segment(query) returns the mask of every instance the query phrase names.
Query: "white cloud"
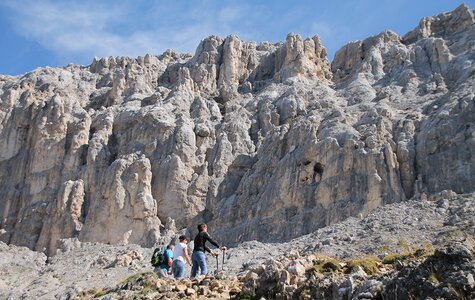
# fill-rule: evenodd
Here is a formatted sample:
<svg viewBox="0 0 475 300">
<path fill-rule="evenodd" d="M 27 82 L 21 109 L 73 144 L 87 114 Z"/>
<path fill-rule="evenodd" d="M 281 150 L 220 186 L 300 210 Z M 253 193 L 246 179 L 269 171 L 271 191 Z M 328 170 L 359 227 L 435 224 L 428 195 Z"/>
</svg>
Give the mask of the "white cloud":
<svg viewBox="0 0 475 300">
<path fill-rule="evenodd" d="M 60 3 L 49 1 L 10 1 L 6 4 L 14 13 L 12 17 L 19 34 L 36 41 L 46 48 L 58 53 L 65 52 L 83 54 L 94 52 L 100 55 L 109 55 L 116 54 L 126 43 L 127 38 L 111 32 L 109 26 L 113 25 L 115 20 L 124 17 L 123 12 L 119 7 L 105 7 L 95 3 L 85 1 L 81 3 L 67 2 Z M 132 47 L 128 47 L 127 52 L 136 52 Z"/>
<path fill-rule="evenodd" d="M 141 16 L 130 6 L 111 3 L 107 5 L 101 4 L 97 1 L 87 0 L 79 2 L 35 1 L 9 1 L 2 3 L 11 9 L 13 22 L 19 34 L 36 41 L 41 45 L 59 55 L 67 56 L 78 55 L 91 57 L 95 56 L 126 55 L 136 56 L 151 53 L 155 54 L 160 53 L 169 48 L 189 52 L 193 52 L 200 40 L 210 34 L 222 34 L 230 26 L 226 25 L 240 17 L 240 10 L 234 7 L 210 10 L 203 9 L 192 11 L 162 11 L 156 10 L 155 15 L 148 16 L 148 20 L 140 20 Z M 138 21 L 144 21 L 141 27 L 121 32 L 120 28 L 128 29 Z M 173 20 L 173 14 L 181 17 L 181 22 L 160 22 L 162 17 L 168 21 Z"/>
<path fill-rule="evenodd" d="M 229 6 L 222 8 L 219 12 L 219 20 L 222 22 L 230 22 L 234 21 L 239 20 L 245 10 L 243 6 Z"/>
<path fill-rule="evenodd" d="M 259 39 L 262 35 L 263 22 L 266 23 L 266 10 L 260 5 L 243 3 L 239 5 L 217 1 L 197 1 L 192 4 L 178 1 L 152 2 L 148 0 L 137 0 L 133 2 L 82 0 L 69 1 L 49 0 L 38 1 L 34 0 L 17 1 L 13 0 L 5 0 L 0 4 L 11 9 L 11 17 L 17 32 L 21 35 L 35 41 L 58 56 L 75 59 L 80 57 L 88 61 L 94 56 L 135 56 L 147 54 L 158 54 L 170 48 L 182 52 L 194 52 L 201 39 L 211 35 L 225 36 L 234 33 L 243 39 Z"/>
</svg>

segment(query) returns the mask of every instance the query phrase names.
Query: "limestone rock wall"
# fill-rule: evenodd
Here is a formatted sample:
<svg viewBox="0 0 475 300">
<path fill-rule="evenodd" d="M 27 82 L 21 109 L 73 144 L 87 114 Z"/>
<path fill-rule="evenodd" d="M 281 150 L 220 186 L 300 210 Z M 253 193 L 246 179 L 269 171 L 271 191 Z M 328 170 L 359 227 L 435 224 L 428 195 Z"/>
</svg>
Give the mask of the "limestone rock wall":
<svg viewBox="0 0 475 300">
<path fill-rule="evenodd" d="M 60 239 L 77 236 L 81 241 L 119 244 L 136 243 L 150 247 L 170 228 L 194 230 L 197 222 L 207 221 L 218 239 L 231 245 L 249 239 L 286 240 L 349 217 L 368 213 L 378 206 L 448 189 L 462 193 L 475 191 L 474 135 L 474 14 L 467 6 L 461 6 L 452 12 L 423 19 L 418 27 L 403 37 L 389 31 L 343 46 L 331 65 L 319 37 L 303 39 L 290 33 L 285 42 L 276 44 L 244 42 L 234 35 L 226 38 L 211 36 L 201 42 L 194 55 L 166 52 L 159 56 L 95 58 L 91 65 L 39 69 L 21 76 L 0 76 L 0 240 L 53 254 Z"/>
</svg>

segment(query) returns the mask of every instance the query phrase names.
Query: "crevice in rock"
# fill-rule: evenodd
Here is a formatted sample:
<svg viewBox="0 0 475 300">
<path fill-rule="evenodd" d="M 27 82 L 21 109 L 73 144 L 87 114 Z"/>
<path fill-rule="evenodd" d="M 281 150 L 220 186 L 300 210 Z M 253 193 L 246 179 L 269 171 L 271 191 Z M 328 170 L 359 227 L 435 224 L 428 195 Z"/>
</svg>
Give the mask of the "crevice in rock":
<svg viewBox="0 0 475 300">
<path fill-rule="evenodd" d="M 216 143 L 214 147 L 210 148 L 207 149 L 205 157 L 207 157 L 204 159 L 208 162 L 207 167 L 208 176 L 213 176 L 214 174 L 214 161 L 212 161 L 212 158 L 215 157 L 217 150 L 218 144 Z"/>
<path fill-rule="evenodd" d="M 81 146 L 79 151 L 80 155 L 80 161 L 79 165 L 82 166 L 88 165 L 87 164 L 87 157 L 89 144 L 85 144 Z"/>
<path fill-rule="evenodd" d="M 71 124 L 68 124 L 66 132 L 64 147 L 64 151 L 65 155 L 69 154 L 72 142 L 72 137 L 73 139 L 74 133 Z"/>
<path fill-rule="evenodd" d="M 275 59 L 276 53 L 275 51 L 261 59 L 259 64 L 249 75 L 246 79 L 252 82 L 253 88 L 258 90 L 263 88 L 266 85 L 267 81 L 272 79 L 275 73 Z"/>
<path fill-rule="evenodd" d="M 313 171 L 314 169 L 313 181 L 317 183 L 319 183 L 321 180 L 323 174 L 324 168 L 324 167 L 321 163 L 317 162 L 314 166 Z"/>
<path fill-rule="evenodd" d="M 248 134 L 256 149 L 258 149 L 259 136 L 259 132 L 260 130 L 258 121 L 252 123 L 248 130 Z"/>
<path fill-rule="evenodd" d="M 218 103 L 219 111 L 220 109 L 220 114 L 224 117 L 226 113 L 226 106 L 224 104 Z"/>
<path fill-rule="evenodd" d="M 107 146 L 110 154 L 109 161 L 108 165 L 110 165 L 117 159 L 118 153 L 118 143 L 116 135 L 113 133 L 109 136 Z"/>
<path fill-rule="evenodd" d="M 88 139 L 89 141 L 91 140 L 93 136 L 96 131 L 97 130 L 93 127 L 90 127 L 89 131 L 89 135 Z"/>
<path fill-rule="evenodd" d="M 79 223 L 80 222 L 84 224 L 88 214 L 88 212 L 90 205 L 90 193 L 86 192 L 84 195 L 83 202 L 81 206 L 81 214 L 79 219 Z"/>
<path fill-rule="evenodd" d="M 219 90 L 219 79 L 221 70 L 221 66 L 223 63 L 223 59 L 224 45 L 225 41 L 223 39 L 223 42 L 217 47 L 218 57 L 216 65 L 216 75 L 215 80 L 216 86 Z"/>
<path fill-rule="evenodd" d="M 419 165 L 418 141 L 418 137 L 420 133 L 420 123 L 419 126 L 417 126 L 413 136 L 414 152 L 413 168 L 414 172 L 414 180 L 413 184 L 414 186 L 413 193 L 406 199 L 408 199 L 412 198 L 415 194 L 423 192 L 425 184 Z"/>
</svg>

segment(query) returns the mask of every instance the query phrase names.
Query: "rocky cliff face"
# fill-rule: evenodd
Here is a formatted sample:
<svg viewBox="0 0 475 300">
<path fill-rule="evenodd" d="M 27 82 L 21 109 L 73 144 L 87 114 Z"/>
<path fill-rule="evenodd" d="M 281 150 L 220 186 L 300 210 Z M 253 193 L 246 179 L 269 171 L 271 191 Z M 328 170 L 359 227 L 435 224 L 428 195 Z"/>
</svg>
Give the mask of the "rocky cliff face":
<svg viewBox="0 0 475 300">
<path fill-rule="evenodd" d="M 53 254 L 61 238 L 78 237 L 81 241 L 119 244 L 136 243 L 150 247 L 165 232 L 183 228 L 194 228 L 197 222 L 207 221 L 218 239 L 230 244 L 246 240 L 287 240 L 349 217 L 367 213 L 381 205 L 450 189 L 458 193 L 475 191 L 475 13 L 464 5 L 452 12 L 423 19 L 417 28 L 402 37 L 388 31 L 362 41 L 350 43 L 337 52 L 331 66 L 321 41 L 316 37 L 305 39 L 290 33 L 284 43 L 255 45 L 232 36 L 223 39 L 213 36 L 202 41 L 193 56 L 168 51 L 159 56 L 148 55 L 136 58 L 116 57 L 96 59 L 87 67 L 71 65 L 61 68 L 42 68 L 21 76 L 0 76 L 0 240 Z"/>
</svg>

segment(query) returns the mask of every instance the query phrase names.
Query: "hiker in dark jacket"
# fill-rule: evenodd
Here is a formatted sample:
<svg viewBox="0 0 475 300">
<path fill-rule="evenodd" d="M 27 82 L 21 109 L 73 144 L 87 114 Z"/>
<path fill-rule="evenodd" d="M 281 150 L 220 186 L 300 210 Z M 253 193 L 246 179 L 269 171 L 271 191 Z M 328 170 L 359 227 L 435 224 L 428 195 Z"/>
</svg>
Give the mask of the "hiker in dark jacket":
<svg viewBox="0 0 475 300">
<path fill-rule="evenodd" d="M 211 238 L 207 231 L 207 225 L 203 223 L 198 225 L 198 229 L 199 233 L 196 236 L 194 240 L 194 249 L 192 255 L 192 262 L 191 277 L 195 277 L 198 273 L 198 269 L 200 269 L 200 275 L 207 275 L 208 271 L 205 252 L 206 251 L 210 253 L 214 256 L 218 256 L 220 254 L 211 251 L 206 245 L 206 242 L 209 241 L 213 245 L 222 250 L 226 250 L 226 247 L 220 247 L 218 243 Z"/>
</svg>

